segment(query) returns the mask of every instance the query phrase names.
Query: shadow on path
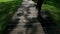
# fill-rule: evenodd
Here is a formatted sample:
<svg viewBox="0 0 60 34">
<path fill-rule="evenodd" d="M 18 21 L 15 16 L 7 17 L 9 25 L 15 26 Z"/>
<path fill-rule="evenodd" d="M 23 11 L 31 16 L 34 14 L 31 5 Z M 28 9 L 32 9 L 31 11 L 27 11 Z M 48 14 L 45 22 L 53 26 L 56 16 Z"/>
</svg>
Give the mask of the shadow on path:
<svg viewBox="0 0 60 34">
<path fill-rule="evenodd" d="M 7 25 L 6 29 L 3 31 L 3 34 L 8 34 L 15 28 L 18 23 L 18 20 L 20 19 L 17 19 L 13 22 L 11 19 Z"/>
<path fill-rule="evenodd" d="M 46 18 L 48 19 L 43 19 L 45 18 L 41 17 L 41 15 L 38 15 L 38 19 L 42 26 L 46 34 L 59 34 L 58 28 L 56 23 L 54 23 L 53 19 L 52 21 L 50 14 L 51 16 L 50 12 L 47 12 L 47 15 L 50 16 Z"/>
</svg>

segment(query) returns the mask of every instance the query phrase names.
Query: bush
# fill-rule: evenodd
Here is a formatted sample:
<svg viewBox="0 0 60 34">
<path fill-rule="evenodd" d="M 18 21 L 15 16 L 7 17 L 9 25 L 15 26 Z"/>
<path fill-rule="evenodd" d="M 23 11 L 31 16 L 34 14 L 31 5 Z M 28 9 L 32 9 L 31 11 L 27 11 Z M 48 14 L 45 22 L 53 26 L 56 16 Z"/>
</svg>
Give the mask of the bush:
<svg viewBox="0 0 60 34">
<path fill-rule="evenodd" d="M 53 21 L 60 27 L 60 15 L 59 17 L 60 13 L 60 6 L 58 5 L 60 2 L 57 2 L 60 0 L 53 1 L 55 0 L 46 0 L 43 4 L 42 9 L 44 10 L 48 10 L 50 12 L 51 16 L 50 16 Z"/>
<path fill-rule="evenodd" d="M 16 11 L 17 9 L 21 4 L 22 0 L 18 0 L 8 1 L 6 3 L 6 0 L 2 1 L 0 0 L 0 31 L 3 31 L 5 29 L 6 25 L 13 15 Z M 4 1 L 5 1 L 5 2 L 4 3 Z"/>
</svg>

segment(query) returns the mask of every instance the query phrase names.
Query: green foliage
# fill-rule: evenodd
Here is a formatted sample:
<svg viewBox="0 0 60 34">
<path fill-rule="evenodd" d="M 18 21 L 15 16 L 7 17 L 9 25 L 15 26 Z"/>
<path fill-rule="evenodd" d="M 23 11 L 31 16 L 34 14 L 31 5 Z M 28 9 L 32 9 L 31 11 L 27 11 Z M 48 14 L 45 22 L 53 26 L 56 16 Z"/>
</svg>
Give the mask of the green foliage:
<svg viewBox="0 0 60 34">
<path fill-rule="evenodd" d="M 0 1 L 0 31 L 4 30 L 6 26 L 6 25 L 15 12 L 17 9 L 21 4 L 22 0 L 3 0 L 5 1 L 1 0 Z"/>
<path fill-rule="evenodd" d="M 60 13 L 60 7 L 59 3 L 60 5 L 60 0 L 45 0 L 43 4 L 42 9 L 46 11 L 47 9 L 49 13 L 50 12 L 51 15 L 50 16 L 55 23 L 60 27 L 60 15 L 59 17 Z M 48 14 L 47 13 L 47 15 L 48 15 Z"/>
<path fill-rule="evenodd" d="M 13 1 L 15 0 L 0 0 L 0 2 L 4 2 Z"/>
</svg>

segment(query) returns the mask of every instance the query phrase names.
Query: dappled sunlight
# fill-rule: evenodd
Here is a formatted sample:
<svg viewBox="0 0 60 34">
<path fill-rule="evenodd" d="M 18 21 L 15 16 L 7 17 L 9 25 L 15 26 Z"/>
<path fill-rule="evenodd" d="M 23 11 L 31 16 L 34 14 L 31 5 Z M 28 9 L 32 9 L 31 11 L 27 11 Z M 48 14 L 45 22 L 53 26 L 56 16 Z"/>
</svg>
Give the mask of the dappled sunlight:
<svg viewBox="0 0 60 34">
<path fill-rule="evenodd" d="M 17 34 L 18 33 L 19 34 L 25 33 L 25 30 L 27 34 L 35 34 L 36 33 L 36 34 L 39 34 L 40 33 L 42 34 L 42 33 L 45 33 L 45 34 L 51 34 L 52 33 L 52 34 L 55 33 L 55 28 L 57 30 L 58 28 L 55 27 L 58 27 L 59 26 L 60 27 L 60 5 L 59 4 L 60 4 L 60 2 L 58 2 L 58 0 L 44 0 L 44 1 L 42 0 L 43 1 L 42 4 L 40 2 L 37 2 L 37 0 L 0 0 L 0 34 L 5 34 L 5 33 L 8 34 L 9 33 L 9 34 Z M 40 4 L 42 7 L 40 7 Z M 39 8 L 37 9 L 37 7 Z M 40 27 L 42 27 L 41 29 Z M 32 30 L 31 32 L 30 30 Z M 45 30 L 47 31 L 45 32 Z M 41 32 L 42 30 L 43 32 Z M 22 33 L 20 33 L 21 31 Z M 41 1 L 41 0 L 38 0 Z M 59 33 L 56 31 L 56 32 Z M 17 30 L 17 29 L 19 29 Z M 60 1 L 60 0 L 59 0 Z M 40 26 L 41 25 L 41 26 Z M 32 29 L 31 29 L 32 28 Z M 47 32 L 47 33 L 46 32 Z"/>
</svg>

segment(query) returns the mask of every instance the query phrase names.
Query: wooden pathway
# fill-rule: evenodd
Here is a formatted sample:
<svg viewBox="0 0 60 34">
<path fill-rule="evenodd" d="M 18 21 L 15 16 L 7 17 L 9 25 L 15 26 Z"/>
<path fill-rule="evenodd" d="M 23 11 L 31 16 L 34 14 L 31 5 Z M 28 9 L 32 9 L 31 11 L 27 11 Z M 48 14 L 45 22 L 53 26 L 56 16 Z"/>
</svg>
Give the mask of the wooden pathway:
<svg viewBox="0 0 60 34">
<path fill-rule="evenodd" d="M 14 23 L 17 19 L 17 23 L 16 21 L 17 25 L 16 26 L 9 34 L 45 34 L 45 32 L 44 32 L 42 27 L 40 23 L 38 22 L 37 18 L 37 14 L 38 10 L 36 8 L 35 3 L 31 0 L 23 0 L 22 4 L 15 13 L 13 17 L 12 16 L 12 20 Z M 32 29 L 30 26 L 30 28 L 26 28 L 25 25 L 29 26 L 27 25 L 30 25 L 26 23 L 30 23 L 28 22 L 32 22 L 32 27 L 33 25 Z M 7 24 L 10 25 L 15 25 L 13 24 Z M 10 30 L 11 30 L 11 29 L 10 28 Z M 28 30 L 27 31 L 27 29 L 28 29 Z"/>
</svg>

